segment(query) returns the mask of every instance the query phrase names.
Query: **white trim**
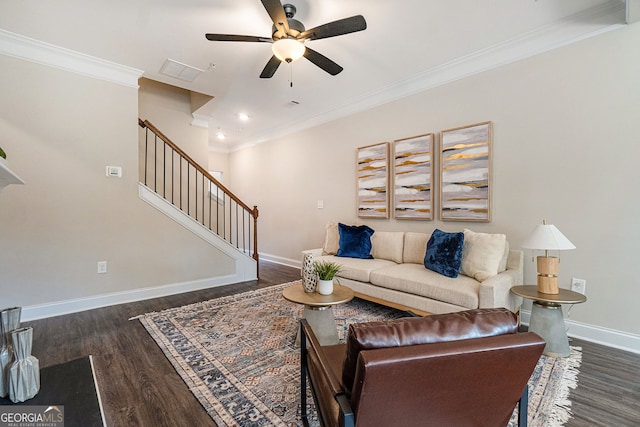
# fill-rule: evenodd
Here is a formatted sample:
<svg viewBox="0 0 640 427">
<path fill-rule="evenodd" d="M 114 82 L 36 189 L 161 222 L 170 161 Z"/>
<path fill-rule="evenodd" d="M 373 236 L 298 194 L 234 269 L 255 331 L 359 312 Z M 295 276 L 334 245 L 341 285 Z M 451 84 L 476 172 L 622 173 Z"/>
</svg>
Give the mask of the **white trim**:
<svg viewBox="0 0 640 427">
<path fill-rule="evenodd" d="M 304 118 L 298 121 L 264 131 L 258 138 L 247 140 L 236 146 L 232 147 L 230 151 L 237 151 L 318 125 L 379 106 L 511 63 L 587 39 L 625 26 L 625 4 L 618 0 L 611 0 L 605 3 L 484 49 L 479 50 L 416 74 L 402 81 L 398 81 L 361 96 L 340 100 L 340 103 L 327 108 L 324 112 Z"/>
<path fill-rule="evenodd" d="M 49 66 L 89 77 L 95 78 L 130 87 L 138 88 L 138 79 L 142 76 L 143 71 L 57 46 L 0 29 L 0 53 L 9 56 Z"/>
<path fill-rule="evenodd" d="M 216 277 L 192 281 L 123 291 L 55 302 L 22 307 L 22 322 L 63 315 L 109 306 L 149 299 L 220 286 L 241 282 L 235 274 L 226 276 Z"/>
<path fill-rule="evenodd" d="M 565 319 L 565 324 L 567 328 L 567 336 L 576 338 L 638 354 L 640 354 L 640 335 L 625 332 L 603 327 L 575 321 L 569 319 Z M 528 325 L 529 323 L 531 312 L 530 310 L 521 310 L 521 323 Z"/>
<path fill-rule="evenodd" d="M 282 265 L 294 268 L 301 268 L 301 261 L 269 254 L 259 252 L 259 257 L 261 261 L 264 261 Z"/>
<path fill-rule="evenodd" d="M 235 276 L 238 282 L 253 280 L 257 279 L 257 262 L 249 256 L 236 248 L 212 232 L 210 230 L 164 199 L 143 184 L 139 182 L 139 197 L 143 200 L 207 242 L 231 258 L 235 260 Z"/>
<path fill-rule="evenodd" d="M 192 113 L 192 121 L 189 123 L 193 126 L 204 128 L 209 128 L 209 121 L 210 117 L 208 116 L 196 113 Z"/>
</svg>

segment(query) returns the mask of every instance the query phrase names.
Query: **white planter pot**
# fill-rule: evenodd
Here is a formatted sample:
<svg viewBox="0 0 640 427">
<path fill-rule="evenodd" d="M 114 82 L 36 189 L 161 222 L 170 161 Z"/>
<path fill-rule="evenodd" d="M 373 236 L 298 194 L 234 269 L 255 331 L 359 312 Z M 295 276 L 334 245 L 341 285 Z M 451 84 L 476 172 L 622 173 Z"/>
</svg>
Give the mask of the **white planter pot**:
<svg viewBox="0 0 640 427">
<path fill-rule="evenodd" d="M 317 290 L 319 294 L 324 295 L 329 295 L 333 293 L 333 280 L 318 280 Z"/>
</svg>

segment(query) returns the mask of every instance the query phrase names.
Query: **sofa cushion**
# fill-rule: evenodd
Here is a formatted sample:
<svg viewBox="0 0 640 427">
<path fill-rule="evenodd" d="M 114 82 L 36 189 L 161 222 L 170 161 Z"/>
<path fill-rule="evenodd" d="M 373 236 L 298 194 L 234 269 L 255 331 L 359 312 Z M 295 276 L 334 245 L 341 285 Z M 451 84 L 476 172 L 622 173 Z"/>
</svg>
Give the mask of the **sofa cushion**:
<svg viewBox="0 0 640 427">
<path fill-rule="evenodd" d="M 464 237 L 465 243 L 463 249 L 461 272 L 465 275 L 483 281 L 497 274 L 505 252 L 506 236 L 503 234 L 497 234 L 477 233 L 464 228 Z"/>
<path fill-rule="evenodd" d="M 404 236 L 403 263 L 423 264 L 426 252 L 426 245 L 431 235 L 424 233 L 406 232 Z"/>
<path fill-rule="evenodd" d="M 326 232 L 325 241 L 323 247 L 322 255 L 336 255 L 338 251 L 339 247 L 339 238 L 338 223 L 333 222 L 326 225 Z"/>
<path fill-rule="evenodd" d="M 394 262 L 389 260 L 379 259 L 370 259 L 348 258 L 329 255 L 325 256 L 316 257 L 315 260 L 320 261 L 328 261 L 335 262 L 341 265 L 340 271 L 337 275 L 338 279 L 341 277 L 362 282 L 370 282 L 370 276 L 371 272 L 382 268 L 398 265 Z"/>
<path fill-rule="evenodd" d="M 405 263 L 388 266 L 371 271 L 370 276 L 370 283 L 377 286 L 444 302 L 469 309 L 479 308 L 479 292 L 480 282 L 470 277 L 460 275 L 456 278 L 450 278 L 427 269 L 421 264 L 410 264 Z"/>
<path fill-rule="evenodd" d="M 357 323 L 349 325 L 347 336 L 346 349 L 342 372 L 342 381 L 344 389 L 349 394 L 352 390 L 356 365 L 360 351 L 384 348 L 436 343 L 479 338 L 517 333 L 518 327 L 518 322 L 515 314 L 504 308 L 495 309 L 480 309 L 422 317 L 405 318 L 384 322 L 377 322 Z"/>
<path fill-rule="evenodd" d="M 393 261 L 396 263 L 403 263 L 404 232 L 392 232 L 376 231 L 371 238 L 372 248 L 371 255 L 376 259 L 384 259 Z"/>
<path fill-rule="evenodd" d="M 339 247 L 337 254 L 338 257 L 346 257 L 367 259 L 372 258 L 371 253 L 372 246 L 371 243 L 371 237 L 374 233 L 373 229 L 365 225 L 355 226 L 350 226 L 340 223 L 339 222 L 338 227 L 340 236 Z"/>
<path fill-rule="evenodd" d="M 464 233 L 460 232 L 448 233 L 438 229 L 435 229 L 430 238 L 427 244 L 424 260 L 424 266 L 428 269 L 436 272 L 451 278 L 456 278 L 459 273 L 461 265 L 464 240 Z"/>
</svg>

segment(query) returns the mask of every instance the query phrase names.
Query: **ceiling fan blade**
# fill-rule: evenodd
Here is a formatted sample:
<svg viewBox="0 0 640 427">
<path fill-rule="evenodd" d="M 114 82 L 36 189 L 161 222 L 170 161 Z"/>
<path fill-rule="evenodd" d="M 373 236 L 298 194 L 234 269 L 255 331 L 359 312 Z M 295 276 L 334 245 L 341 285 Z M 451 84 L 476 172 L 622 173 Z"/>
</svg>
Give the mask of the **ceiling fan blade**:
<svg viewBox="0 0 640 427">
<path fill-rule="evenodd" d="M 264 7 L 269 15 L 275 26 L 277 30 L 284 30 L 285 35 L 289 35 L 289 29 L 288 22 L 283 6 L 279 0 L 261 0 Z"/>
<path fill-rule="evenodd" d="M 209 33 L 205 35 L 208 40 L 213 41 L 221 41 L 244 42 L 272 42 L 272 38 L 268 37 L 251 36 L 241 35 L 216 34 Z"/>
<path fill-rule="evenodd" d="M 275 73 L 279 66 L 281 62 L 275 55 L 271 57 L 271 58 L 266 65 L 260 75 L 260 78 L 271 78 Z"/>
<path fill-rule="evenodd" d="M 339 65 L 323 55 L 307 47 L 306 48 L 304 55 L 307 59 L 323 70 L 330 74 L 335 76 L 341 72 L 344 68 Z"/>
<path fill-rule="evenodd" d="M 331 22 L 305 31 L 296 38 L 304 40 L 306 39 L 313 40 L 338 36 L 359 31 L 365 30 L 367 27 L 366 21 L 362 15 L 358 15 Z"/>
</svg>

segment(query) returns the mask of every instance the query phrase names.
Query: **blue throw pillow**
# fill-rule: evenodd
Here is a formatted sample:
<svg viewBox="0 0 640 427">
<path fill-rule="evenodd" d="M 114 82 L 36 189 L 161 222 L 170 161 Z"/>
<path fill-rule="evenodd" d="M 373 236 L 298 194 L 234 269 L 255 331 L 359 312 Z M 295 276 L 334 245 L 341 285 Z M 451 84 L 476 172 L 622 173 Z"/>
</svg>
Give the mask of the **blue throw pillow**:
<svg viewBox="0 0 640 427">
<path fill-rule="evenodd" d="M 424 264 L 426 268 L 451 278 L 456 278 L 459 274 L 462 261 L 462 254 L 464 242 L 464 232 L 447 233 L 436 228 L 428 241 L 424 260 Z"/>
<path fill-rule="evenodd" d="M 369 259 L 373 258 L 371 255 L 372 244 L 370 239 L 374 232 L 374 230 L 366 225 L 356 226 L 350 226 L 340 223 L 338 224 L 339 236 L 339 249 L 337 253 L 337 257 L 345 257 Z"/>
</svg>

